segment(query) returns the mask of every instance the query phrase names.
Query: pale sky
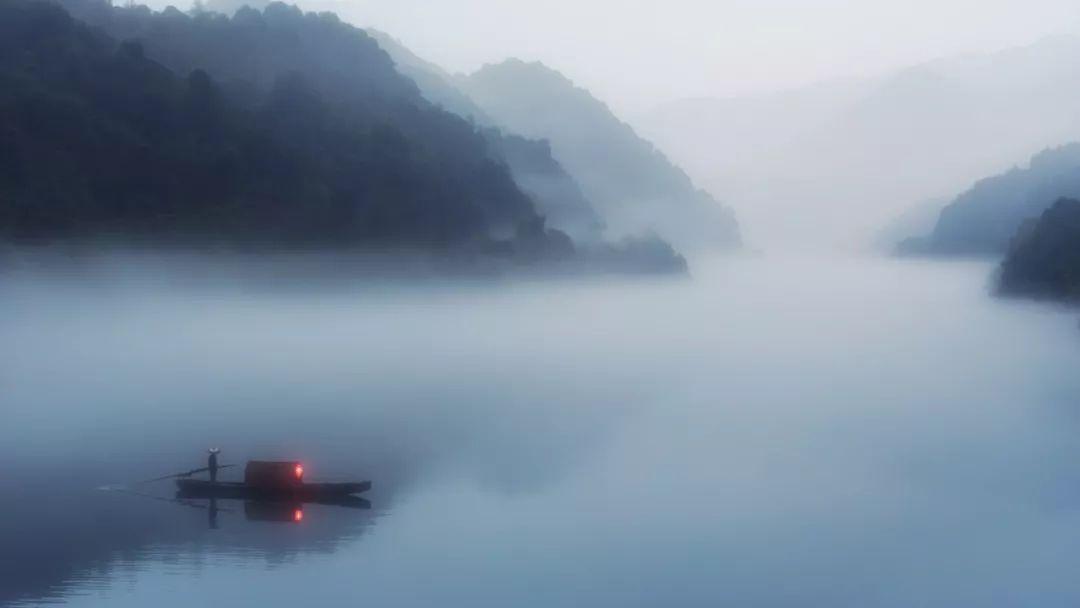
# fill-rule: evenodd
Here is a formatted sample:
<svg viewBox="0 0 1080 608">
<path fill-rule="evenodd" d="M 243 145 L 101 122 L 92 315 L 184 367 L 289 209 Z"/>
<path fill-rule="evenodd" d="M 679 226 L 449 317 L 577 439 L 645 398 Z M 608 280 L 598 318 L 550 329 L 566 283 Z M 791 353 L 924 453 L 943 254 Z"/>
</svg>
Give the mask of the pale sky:
<svg viewBox="0 0 1080 608">
<path fill-rule="evenodd" d="M 302 7 L 334 10 L 351 22 L 388 31 L 422 56 L 454 71 L 470 71 L 483 64 L 513 56 L 548 63 L 620 108 L 635 110 L 663 101 L 688 97 L 734 95 L 875 72 L 958 53 L 996 50 L 1026 44 L 1051 34 L 1080 31 L 1080 0 L 664 0 L 541 0 L 530 2 L 503 0 L 305 0 Z"/>
<path fill-rule="evenodd" d="M 893 68 L 960 53 L 991 51 L 1027 44 L 1048 35 L 1080 31 L 1080 0 L 665 0 L 539 0 L 528 2 L 508 0 L 299 0 L 305 10 L 331 10 L 358 26 L 379 28 L 401 40 L 416 53 L 452 71 L 466 71 L 510 57 L 542 61 L 560 70 L 623 112 L 636 112 L 661 102 L 689 97 L 737 95 L 785 88 L 818 81 L 880 73 Z"/>
</svg>

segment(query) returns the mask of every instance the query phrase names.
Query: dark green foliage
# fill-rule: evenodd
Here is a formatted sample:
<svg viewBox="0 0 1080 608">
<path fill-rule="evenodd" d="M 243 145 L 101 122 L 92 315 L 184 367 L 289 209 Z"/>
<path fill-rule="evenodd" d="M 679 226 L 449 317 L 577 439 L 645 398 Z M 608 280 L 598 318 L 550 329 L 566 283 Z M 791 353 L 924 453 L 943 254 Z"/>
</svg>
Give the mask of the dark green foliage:
<svg viewBox="0 0 1080 608">
<path fill-rule="evenodd" d="M 958 255 L 997 255 L 1007 251 L 1011 240 L 1025 221 L 1037 217 L 1060 197 L 1080 197 L 1080 144 L 1073 144 L 1042 152 L 1032 159 L 1029 168 L 1012 170 L 1006 173 L 982 180 L 944 209 L 931 236 L 927 240 L 915 239 L 901 246 L 901 250 L 907 252 Z"/>
<path fill-rule="evenodd" d="M 284 5 L 271 5 L 264 14 L 246 9 L 232 19 L 211 15 L 190 17 L 174 10 L 156 14 L 144 9 L 115 9 L 95 0 L 79 0 L 68 3 L 127 41 L 120 43 L 74 19 L 58 6 L 32 0 L 3 0 L 0 13 L 0 237 L 17 240 L 74 237 L 119 237 L 125 240 L 199 239 L 274 245 L 345 245 L 443 246 L 495 238 L 512 238 L 518 225 L 538 220 L 530 199 L 517 188 L 506 168 L 490 158 L 483 136 L 466 122 L 421 102 L 412 83 L 396 74 L 388 59 L 366 35 L 328 16 L 304 15 Z M 254 81 L 233 80 L 243 73 Z"/>
<path fill-rule="evenodd" d="M 1017 235 L 1008 255 L 1001 266 L 1000 289 L 1005 294 L 1046 298 L 1080 303 L 1080 201 L 1069 199 L 1060 199 L 1037 220 L 1025 225 Z"/>
</svg>

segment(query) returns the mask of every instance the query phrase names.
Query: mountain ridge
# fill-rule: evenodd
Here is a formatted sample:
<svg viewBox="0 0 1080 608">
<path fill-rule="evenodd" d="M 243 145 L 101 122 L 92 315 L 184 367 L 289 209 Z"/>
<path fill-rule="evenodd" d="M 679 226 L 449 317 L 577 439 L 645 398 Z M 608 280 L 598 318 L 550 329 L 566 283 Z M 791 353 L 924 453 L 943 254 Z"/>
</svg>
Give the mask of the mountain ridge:
<svg viewBox="0 0 1080 608">
<path fill-rule="evenodd" d="M 551 228 L 490 145 L 490 136 L 473 124 L 424 100 L 415 82 L 400 74 L 388 54 L 368 35 L 329 13 L 310 13 L 276 2 L 261 11 L 243 7 L 230 17 L 215 13 L 114 7 L 103 0 L 11 0 L 1 5 L 0 33 L 0 157 L 0 236 L 9 241 L 75 240 L 88 246 L 225 246 L 263 251 L 281 249 L 417 250 L 523 265 L 624 272 L 686 272 L 686 261 L 664 242 L 643 240 L 578 248 L 565 233 Z M 546 147 L 507 139 L 515 154 L 546 154 Z M 537 171 L 554 170 L 540 162 Z"/>
<path fill-rule="evenodd" d="M 771 230 L 767 239 L 781 244 L 802 240 L 863 245 L 881 226 L 913 203 L 956 193 L 978 179 L 1039 150 L 1080 137 L 1080 117 L 1070 100 L 1080 96 L 1080 36 L 1050 37 L 1000 51 L 932 60 L 863 79 L 827 82 L 743 100 L 681 106 L 683 115 L 664 107 L 635 117 L 635 123 L 715 194 L 745 202 L 743 217 L 752 232 L 757 226 Z"/>
<path fill-rule="evenodd" d="M 1013 166 L 1005 171 L 979 180 L 944 207 L 930 233 L 926 236 L 907 239 L 899 244 L 899 252 L 910 254 L 953 255 L 999 255 L 1007 252 L 1015 236 L 1025 223 L 1035 220 L 1060 198 L 1080 198 L 1080 143 L 1072 143 L 1044 150 L 1035 155 L 1024 166 Z"/>
<path fill-rule="evenodd" d="M 637 134 L 630 125 L 616 116 L 608 105 L 558 71 L 542 63 L 512 59 L 496 64 L 489 64 L 458 80 L 466 93 L 500 124 L 519 134 L 550 140 L 556 157 L 580 183 L 585 193 L 616 233 L 629 234 L 651 230 L 683 246 L 722 248 L 735 248 L 741 245 L 739 229 L 732 213 L 694 185 L 691 179 L 652 144 Z"/>
</svg>

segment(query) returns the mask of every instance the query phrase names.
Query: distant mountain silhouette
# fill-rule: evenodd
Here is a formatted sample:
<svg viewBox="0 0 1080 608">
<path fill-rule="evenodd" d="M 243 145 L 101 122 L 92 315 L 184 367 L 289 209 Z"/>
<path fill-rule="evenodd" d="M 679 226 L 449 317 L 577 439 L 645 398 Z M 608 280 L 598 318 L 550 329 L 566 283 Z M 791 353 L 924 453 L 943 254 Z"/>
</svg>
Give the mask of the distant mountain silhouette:
<svg viewBox="0 0 1080 608">
<path fill-rule="evenodd" d="M 951 200 L 933 199 L 906 209 L 890 221 L 877 234 L 873 244 L 877 252 L 890 254 L 895 252 L 900 244 L 910 239 L 915 240 L 923 239 L 933 231 L 940 217 L 942 210 Z"/>
<path fill-rule="evenodd" d="M 552 227 L 557 228 L 580 240 L 594 241 L 601 239 L 604 223 L 592 205 L 583 195 L 578 184 L 553 157 L 548 141 L 540 139 L 530 139 L 506 132 L 454 83 L 456 78 L 438 66 L 419 57 L 388 34 L 375 30 L 367 30 L 390 55 L 400 72 L 413 80 L 427 100 L 481 126 L 494 154 L 509 166 L 515 180 L 522 189 L 531 196 Z"/>
<path fill-rule="evenodd" d="M 666 105 L 635 118 L 636 124 L 713 192 L 741 203 L 746 223 L 775 229 L 776 241 L 807 239 L 865 243 L 885 222 L 916 202 L 952 195 L 980 178 L 1049 146 L 1080 138 L 1080 37 L 1055 37 L 1024 47 L 982 55 L 971 55 L 934 61 L 878 76 L 728 100 L 695 100 Z"/>
<path fill-rule="evenodd" d="M 367 32 L 390 56 L 395 63 L 398 71 L 412 79 L 428 101 L 477 124 L 487 126 L 495 126 L 494 122 L 485 111 L 454 84 L 456 77 L 437 65 L 420 57 L 391 35 L 378 30 L 369 28 Z"/>
<path fill-rule="evenodd" d="M 631 127 L 617 118 L 606 105 L 556 71 L 541 64 L 511 60 L 497 65 L 488 65 L 475 73 L 458 80 L 459 86 L 496 123 L 515 133 L 529 137 L 549 140 L 554 156 L 574 177 L 614 234 L 632 234 L 651 230 L 681 246 L 723 248 L 739 247 L 741 240 L 738 225 L 731 211 L 694 186 L 690 178 L 647 141 L 638 136 Z"/>
<path fill-rule="evenodd" d="M 1004 173 L 981 180 L 944 208 L 929 237 L 909 239 L 901 245 L 901 252 L 955 255 L 999 255 L 1005 253 L 1017 232 L 1025 222 L 1037 218 L 1060 197 L 1080 197 L 1080 143 L 1047 150 L 1033 157 L 1026 168 L 1014 168 Z"/>
</svg>

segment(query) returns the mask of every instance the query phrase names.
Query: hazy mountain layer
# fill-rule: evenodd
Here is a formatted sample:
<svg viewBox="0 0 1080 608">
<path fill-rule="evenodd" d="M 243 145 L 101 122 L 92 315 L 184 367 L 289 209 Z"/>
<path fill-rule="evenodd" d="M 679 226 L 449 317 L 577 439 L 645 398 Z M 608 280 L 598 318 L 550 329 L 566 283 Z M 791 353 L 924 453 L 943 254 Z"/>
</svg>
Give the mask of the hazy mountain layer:
<svg viewBox="0 0 1080 608">
<path fill-rule="evenodd" d="M 396 39 L 387 33 L 368 28 L 367 33 L 390 55 L 399 72 L 413 80 L 427 100 L 455 114 L 481 125 L 494 126 L 494 121 L 471 99 L 454 84 L 455 77 L 437 65 L 418 56 Z"/>
<path fill-rule="evenodd" d="M 521 263 L 620 271 L 683 271 L 686 262 L 666 244 L 657 242 L 592 243 L 579 251 L 565 233 L 548 228 L 529 196 L 519 189 L 502 158 L 516 155 L 542 173 L 551 156 L 546 147 L 506 138 L 504 148 L 493 149 L 490 134 L 422 99 L 414 83 L 397 72 L 390 58 L 363 32 L 328 14 L 306 14 L 282 4 L 271 4 L 262 12 L 243 8 L 233 18 L 211 13 L 153 12 L 143 7 L 120 9 L 98 0 L 66 0 L 65 5 L 103 28 L 98 30 L 71 17 L 61 6 L 35 0 L 16 0 L 0 5 L 0 211 L 0 237 L 13 241 L 72 239 L 146 246 L 222 245 L 267 248 L 358 248 L 371 251 L 436 250 Z"/>
<path fill-rule="evenodd" d="M 594 204 L 613 233 L 622 235 L 651 230 L 681 245 L 732 248 L 740 245 L 739 229 L 732 213 L 694 185 L 689 177 L 612 113 L 607 106 L 557 72 L 540 64 L 513 60 L 497 65 L 490 65 L 459 81 L 461 88 L 496 122 L 513 132 L 529 137 L 549 140 L 555 157 L 580 184 L 587 199 Z"/>
<path fill-rule="evenodd" d="M 549 144 L 544 140 L 533 140 L 503 132 L 492 118 L 456 86 L 454 77 L 437 66 L 417 56 L 388 34 L 373 30 L 367 30 L 393 58 L 399 71 L 413 80 L 427 100 L 484 127 L 482 131 L 489 143 L 492 153 L 501 161 L 506 163 L 519 187 L 531 196 L 551 226 L 563 230 L 577 239 L 589 241 L 599 240 L 604 226 L 603 221 L 582 193 L 578 184 L 553 157 Z"/>
<path fill-rule="evenodd" d="M 910 253 L 926 253 L 964 255 L 997 255 L 1006 252 L 1013 238 L 1024 223 L 1038 217 L 1055 201 L 1062 197 L 1080 197 L 1080 143 L 1044 151 L 1032 158 L 1028 167 L 1011 169 L 1007 172 L 981 180 L 943 209 L 932 233 L 925 239 L 910 239 L 902 244 L 901 250 Z"/>
<path fill-rule="evenodd" d="M 801 241 L 853 244 L 867 242 L 888 220 L 919 201 L 951 195 L 984 176 L 1047 147 L 1080 138 L 1080 39 L 1061 37 L 1002 52 L 930 62 L 887 75 L 856 81 L 833 83 L 741 99 L 687 101 L 663 107 L 635 119 L 645 132 L 715 194 L 738 202 L 753 236 L 779 244 Z"/>
<path fill-rule="evenodd" d="M 938 199 L 924 202 L 906 209 L 885 225 L 877 234 L 873 243 L 875 249 L 879 252 L 891 254 L 895 252 L 899 244 L 910 239 L 920 239 L 924 238 L 933 231 L 940 217 L 942 209 L 951 201 Z"/>
</svg>

